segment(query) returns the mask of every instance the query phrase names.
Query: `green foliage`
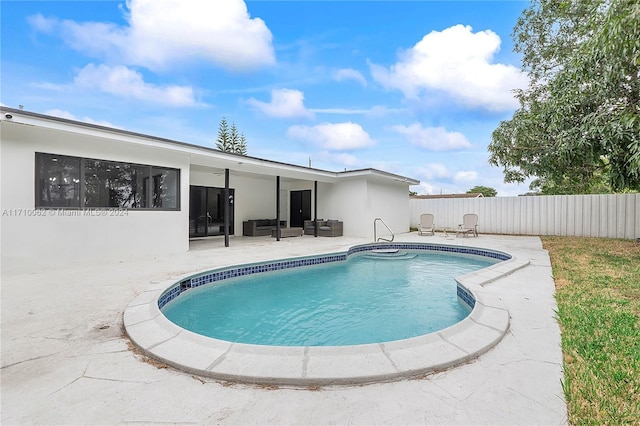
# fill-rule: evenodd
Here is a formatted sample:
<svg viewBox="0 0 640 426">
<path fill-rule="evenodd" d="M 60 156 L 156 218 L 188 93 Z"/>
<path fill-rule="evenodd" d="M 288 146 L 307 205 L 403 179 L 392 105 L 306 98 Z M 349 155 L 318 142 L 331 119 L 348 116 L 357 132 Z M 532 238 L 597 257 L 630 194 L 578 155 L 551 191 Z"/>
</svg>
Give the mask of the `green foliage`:
<svg viewBox="0 0 640 426">
<path fill-rule="evenodd" d="M 640 246 L 635 241 L 591 238 L 542 237 L 543 247 L 549 251 L 556 288 L 556 298 L 558 306 L 558 320 L 561 326 L 564 363 L 564 376 L 563 387 L 568 407 L 570 424 L 581 425 L 585 424 L 602 425 L 640 424 Z"/>
<path fill-rule="evenodd" d="M 247 149 L 246 138 L 243 133 L 241 133 L 239 141 L 238 146 L 235 152 L 241 155 L 247 155 Z"/>
<path fill-rule="evenodd" d="M 494 197 L 497 195 L 497 191 L 493 188 L 484 186 L 476 186 L 467 191 L 467 193 L 479 193 L 483 195 L 485 197 Z"/>
<path fill-rule="evenodd" d="M 216 148 L 221 151 L 230 152 L 231 148 L 231 143 L 229 131 L 228 124 L 225 117 L 223 117 L 220 122 L 218 132 L 216 143 Z"/>
<path fill-rule="evenodd" d="M 521 182 L 530 177 L 537 177 L 531 187 L 545 193 L 587 193 L 629 190 L 640 190 L 640 4 L 635 0 L 588 0 L 578 1 L 536 0 L 521 16 L 514 29 L 515 50 L 523 54 L 523 68 L 530 76 L 529 88 L 515 92 L 521 105 L 510 120 L 501 122 L 492 135 L 490 163 L 504 167 L 505 182 Z"/>
<path fill-rule="evenodd" d="M 230 152 L 237 152 L 237 150 L 239 146 L 240 140 L 240 136 L 238 132 L 237 128 L 234 121 L 231 126 L 229 137 L 230 143 L 230 148 L 231 146 Z"/>
<path fill-rule="evenodd" d="M 246 139 L 244 135 L 239 133 L 237 128 L 235 122 L 232 123 L 230 129 L 225 117 L 223 117 L 220 122 L 216 144 L 216 148 L 223 151 L 247 156 L 247 150 Z"/>
</svg>

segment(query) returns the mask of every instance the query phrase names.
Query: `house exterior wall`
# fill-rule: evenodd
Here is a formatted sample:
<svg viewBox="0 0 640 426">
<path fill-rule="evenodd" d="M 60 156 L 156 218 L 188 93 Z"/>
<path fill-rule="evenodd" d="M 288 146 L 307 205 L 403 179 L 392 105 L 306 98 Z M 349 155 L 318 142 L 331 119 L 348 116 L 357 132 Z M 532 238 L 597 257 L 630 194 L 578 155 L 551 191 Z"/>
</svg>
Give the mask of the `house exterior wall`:
<svg viewBox="0 0 640 426">
<path fill-rule="evenodd" d="M 331 219 L 341 220 L 344 224 L 343 235 L 354 237 L 368 237 L 366 229 L 363 225 L 360 213 L 366 204 L 366 181 L 363 179 L 351 179 L 342 181 L 338 184 L 333 185 L 321 183 L 318 184 L 318 218 L 326 220 Z"/>
<path fill-rule="evenodd" d="M 290 192 L 296 190 L 312 190 L 312 218 L 315 211 L 314 181 L 318 182 L 317 205 L 318 218 L 343 220 L 345 236 L 373 238 L 373 219 L 380 216 L 397 232 L 404 232 L 408 221 L 408 182 L 397 183 L 397 176 L 370 169 L 343 173 L 334 173 L 249 157 L 246 162 L 228 154 L 154 137 L 105 128 L 12 110 L 5 120 L 0 118 L 0 208 L 2 215 L 0 233 L 2 270 L 24 270 L 99 261 L 103 259 L 120 260 L 184 252 L 189 249 L 189 205 L 190 185 L 221 187 L 225 186 L 224 167 L 231 167 L 229 185 L 235 190 L 234 205 L 234 235 L 242 235 L 242 222 L 249 219 L 276 218 L 276 176 L 283 175 L 280 184 L 280 218 L 289 222 Z M 36 209 L 36 152 L 58 155 L 171 168 L 179 170 L 180 184 L 179 210 L 142 209 Z"/>
<path fill-rule="evenodd" d="M 385 184 L 364 176 L 342 181 L 335 185 L 319 184 L 318 193 L 318 217 L 325 219 L 336 219 L 344 221 L 344 235 L 348 236 L 365 238 L 373 240 L 374 235 L 373 224 L 375 218 L 382 218 L 395 234 L 409 232 L 409 192 L 406 184 Z M 377 236 L 386 236 L 390 235 L 384 226 L 378 224 L 377 231 Z"/>
<path fill-rule="evenodd" d="M 375 218 L 381 218 L 395 234 L 399 234 L 409 232 L 410 225 L 409 206 L 409 191 L 406 185 L 398 182 L 383 182 L 375 181 L 368 184 L 368 202 L 370 206 L 366 210 L 371 213 L 368 222 L 373 230 L 373 222 Z M 388 229 L 378 223 L 377 228 L 377 237 L 382 236 L 389 235 Z"/>
<path fill-rule="evenodd" d="M 2 219 L 1 223 L 2 269 L 42 267 L 77 263 L 89 260 L 136 258 L 189 250 L 186 236 L 188 229 L 189 164 L 187 156 L 148 147 L 129 146 L 113 140 L 90 137 L 68 132 L 10 123 L 2 121 L 0 131 L 2 136 L 0 144 L 2 193 L 1 198 Z M 102 216 L 91 210 L 35 210 L 35 156 L 36 152 L 163 166 L 180 169 L 180 211 L 127 210 L 126 215 L 116 216 Z"/>
</svg>

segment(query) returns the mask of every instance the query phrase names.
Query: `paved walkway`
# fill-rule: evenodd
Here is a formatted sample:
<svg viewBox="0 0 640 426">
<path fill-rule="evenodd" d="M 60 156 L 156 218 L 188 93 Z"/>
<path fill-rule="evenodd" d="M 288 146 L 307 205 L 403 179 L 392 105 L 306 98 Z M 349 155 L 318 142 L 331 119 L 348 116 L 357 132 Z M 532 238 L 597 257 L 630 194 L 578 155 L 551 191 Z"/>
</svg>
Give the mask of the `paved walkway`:
<svg viewBox="0 0 640 426">
<path fill-rule="evenodd" d="M 269 237 L 231 238 L 231 247 L 224 249 L 222 239 L 192 242 L 190 252 L 166 258 L 129 259 L 97 265 L 78 265 L 43 271 L 34 269 L 17 274 L 2 273 L 1 292 L 1 424 L 106 424 L 133 423 L 304 424 L 566 424 L 566 407 L 561 389 L 562 369 L 559 328 L 553 316 L 556 309 L 549 257 L 537 237 L 480 236 L 476 239 L 412 234 L 397 235 L 396 240 L 433 242 L 482 247 L 506 251 L 521 259 L 528 259 L 532 264 L 484 287 L 503 301 L 511 314 L 510 331 L 495 348 L 469 364 L 418 379 L 360 386 L 293 388 L 230 384 L 193 376 L 149 361 L 132 351 L 122 332 L 122 311 L 138 295 L 159 282 L 193 272 L 233 264 L 337 251 L 366 241 L 347 237 L 329 238 L 297 237 L 276 241 Z"/>
</svg>

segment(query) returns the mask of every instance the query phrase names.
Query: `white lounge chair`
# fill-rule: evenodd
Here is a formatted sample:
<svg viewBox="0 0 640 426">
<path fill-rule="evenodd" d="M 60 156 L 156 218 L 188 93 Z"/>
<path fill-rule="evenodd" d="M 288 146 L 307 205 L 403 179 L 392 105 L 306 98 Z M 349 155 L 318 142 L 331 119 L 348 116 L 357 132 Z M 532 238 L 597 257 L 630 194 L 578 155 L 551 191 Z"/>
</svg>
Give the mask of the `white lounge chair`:
<svg viewBox="0 0 640 426">
<path fill-rule="evenodd" d="M 423 233 L 429 233 L 430 235 L 434 235 L 434 214 L 421 214 L 420 218 L 420 222 L 418 232 L 419 230 L 419 235 L 423 235 Z"/>
<path fill-rule="evenodd" d="M 478 214 L 465 214 L 463 217 L 463 223 L 458 226 L 456 233 L 456 238 L 461 234 L 466 237 L 469 234 L 471 234 L 478 238 L 477 226 L 478 226 Z"/>
</svg>

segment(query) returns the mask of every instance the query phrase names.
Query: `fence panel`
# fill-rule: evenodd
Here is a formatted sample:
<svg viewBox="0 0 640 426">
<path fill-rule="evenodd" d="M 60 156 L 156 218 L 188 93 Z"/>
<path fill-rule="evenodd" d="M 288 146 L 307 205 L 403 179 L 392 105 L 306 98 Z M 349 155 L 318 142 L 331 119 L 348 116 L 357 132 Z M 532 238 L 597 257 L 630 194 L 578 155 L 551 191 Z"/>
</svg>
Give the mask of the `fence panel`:
<svg viewBox="0 0 640 426">
<path fill-rule="evenodd" d="M 630 239 L 640 238 L 640 193 L 630 194 L 579 195 L 470 198 L 450 199 L 423 199 L 411 198 L 410 203 L 410 223 L 413 228 L 418 226 L 420 213 L 433 213 L 437 229 L 447 228 L 455 230 L 462 221 L 463 214 L 474 213 L 479 215 L 479 232 L 484 233 L 520 235 L 552 235 L 621 238 Z"/>
</svg>

